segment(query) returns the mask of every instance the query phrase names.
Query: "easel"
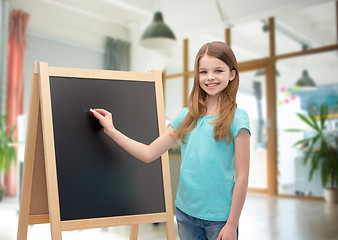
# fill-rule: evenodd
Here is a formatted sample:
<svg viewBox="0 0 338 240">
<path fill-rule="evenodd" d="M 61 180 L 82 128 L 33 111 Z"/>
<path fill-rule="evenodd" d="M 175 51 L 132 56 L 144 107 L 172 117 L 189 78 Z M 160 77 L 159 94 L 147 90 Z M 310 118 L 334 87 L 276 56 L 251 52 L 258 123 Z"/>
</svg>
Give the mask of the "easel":
<svg viewBox="0 0 338 240">
<path fill-rule="evenodd" d="M 62 236 L 61 232 L 66 231 L 129 225 L 131 226 L 130 235 L 130 239 L 137 240 L 139 224 L 165 222 L 167 231 L 167 239 L 174 240 L 175 236 L 171 192 L 169 166 L 168 153 L 163 154 L 161 158 L 163 179 L 164 195 L 166 212 L 116 217 L 111 217 L 88 219 L 61 221 L 60 216 L 57 172 L 55 160 L 54 138 L 49 80 L 49 76 L 60 76 L 79 77 L 93 79 L 130 79 L 144 81 L 155 81 L 159 121 L 159 134 L 163 133 L 165 129 L 163 97 L 161 75 L 159 71 L 154 71 L 146 73 L 115 72 L 111 71 L 60 68 L 48 67 L 48 63 L 35 63 L 33 70 L 26 142 L 21 198 L 17 240 L 27 240 L 28 225 L 47 223 L 51 223 L 51 240 L 61 240 Z"/>
</svg>

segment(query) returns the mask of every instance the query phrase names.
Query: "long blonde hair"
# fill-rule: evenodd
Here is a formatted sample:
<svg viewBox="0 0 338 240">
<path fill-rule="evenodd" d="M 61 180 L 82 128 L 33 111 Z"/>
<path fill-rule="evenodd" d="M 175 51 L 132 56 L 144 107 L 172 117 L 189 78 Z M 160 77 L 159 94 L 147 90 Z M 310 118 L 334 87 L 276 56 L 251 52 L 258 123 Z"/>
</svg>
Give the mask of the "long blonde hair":
<svg viewBox="0 0 338 240">
<path fill-rule="evenodd" d="M 228 83 L 228 86 L 219 94 L 219 113 L 215 118 L 212 123 L 214 126 L 214 137 L 216 141 L 224 140 L 228 143 L 230 143 L 232 136 L 230 130 L 230 126 L 235 113 L 236 107 L 237 107 L 236 98 L 239 85 L 239 77 L 236 58 L 233 52 L 229 46 L 223 42 L 211 42 L 202 46 L 196 56 L 194 70 L 194 84 L 189 99 L 188 107 L 189 111 L 182 123 L 175 133 L 175 136 L 180 138 L 181 142 L 185 143 L 184 139 L 185 135 L 192 131 L 194 129 L 199 118 L 207 112 L 206 101 L 206 93 L 201 88 L 199 82 L 199 60 L 205 55 L 218 58 L 226 64 L 228 65 L 230 71 L 236 70 L 236 75 L 234 79 Z"/>
</svg>

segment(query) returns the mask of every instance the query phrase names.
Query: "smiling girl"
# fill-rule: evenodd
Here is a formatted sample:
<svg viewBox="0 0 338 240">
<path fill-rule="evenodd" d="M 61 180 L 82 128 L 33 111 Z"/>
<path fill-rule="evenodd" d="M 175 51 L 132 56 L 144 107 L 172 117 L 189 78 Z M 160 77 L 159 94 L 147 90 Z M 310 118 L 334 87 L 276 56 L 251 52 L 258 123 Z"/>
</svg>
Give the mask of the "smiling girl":
<svg viewBox="0 0 338 240">
<path fill-rule="evenodd" d="M 233 240 L 238 239 L 238 223 L 247 192 L 250 154 L 250 131 L 248 115 L 245 111 L 237 108 L 236 97 L 239 85 L 239 77 L 236 58 L 229 46 L 222 42 L 213 42 L 203 45 L 196 56 L 194 74 L 194 84 L 189 100 L 189 106 L 181 111 L 163 134 L 148 145 L 132 140 L 120 132 L 114 127 L 111 113 L 103 109 L 94 109 L 99 113 L 93 113 L 104 128 L 105 133 L 132 155 L 141 160 L 148 163 L 156 159 L 169 149 L 180 139 L 181 145 L 181 154 L 182 160 L 180 177 L 176 200 L 176 216 L 180 238 L 182 240 L 206 239 L 215 240 Z"/>
</svg>

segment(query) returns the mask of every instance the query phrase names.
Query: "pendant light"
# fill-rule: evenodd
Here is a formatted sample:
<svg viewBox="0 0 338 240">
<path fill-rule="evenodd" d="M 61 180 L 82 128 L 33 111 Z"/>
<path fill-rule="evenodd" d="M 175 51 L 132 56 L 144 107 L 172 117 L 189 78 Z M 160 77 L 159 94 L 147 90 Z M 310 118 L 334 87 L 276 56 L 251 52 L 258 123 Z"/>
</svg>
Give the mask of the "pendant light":
<svg viewBox="0 0 338 240">
<path fill-rule="evenodd" d="M 316 87 L 316 85 L 313 79 L 309 76 L 308 71 L 306 69 L 302 71 L 302 73 L 301 77 L 297 80 L 296 85 L 297 87 L 298 85 L 299 89 L 306 90 L 314 90 Z"/>
<path fill-rule="evenodd" d="M 305 68 L 302 72 L 302 74 L 300 78 L 297 81 L 295 85 L 299 87 L 299 90 L 314 90 L 316 89 L 316 85 L 314 81 L 309 75 L 308 71 L 306 68 L 306 64 L 305 59 L 303 59 L 305 67 Z M 302 44 L 302 50 L 305 51 L 309 49 L 309 46 L 306 44 Z"/>
<path fill-rule="evenodd" d="M 176 42 L 176 38 L 172 30 L 164 23 L 162 14 L 160 11 L 156 11 L 158 12 L 155 12 L 153 20 L 151 24 L 146 29 L 141 38 L 140 43 L 143 47 L 151 49 L 161 49 L 173 46 Z"/>
</svg>

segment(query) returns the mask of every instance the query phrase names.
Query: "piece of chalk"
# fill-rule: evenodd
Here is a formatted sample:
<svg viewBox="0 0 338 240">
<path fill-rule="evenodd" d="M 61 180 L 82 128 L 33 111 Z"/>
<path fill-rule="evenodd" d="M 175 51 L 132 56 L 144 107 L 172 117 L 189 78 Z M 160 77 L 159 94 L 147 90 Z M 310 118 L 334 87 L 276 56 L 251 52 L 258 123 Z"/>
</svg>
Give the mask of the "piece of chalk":
<svg viewBox="0 0 338 240">
<path fill-rule="evenodd" d="M 91 108 L 88 110 L 93 113 L 96 113 L 102 116 L 102 117 L 104 116 L 93 109 Z"/>
</svg>

